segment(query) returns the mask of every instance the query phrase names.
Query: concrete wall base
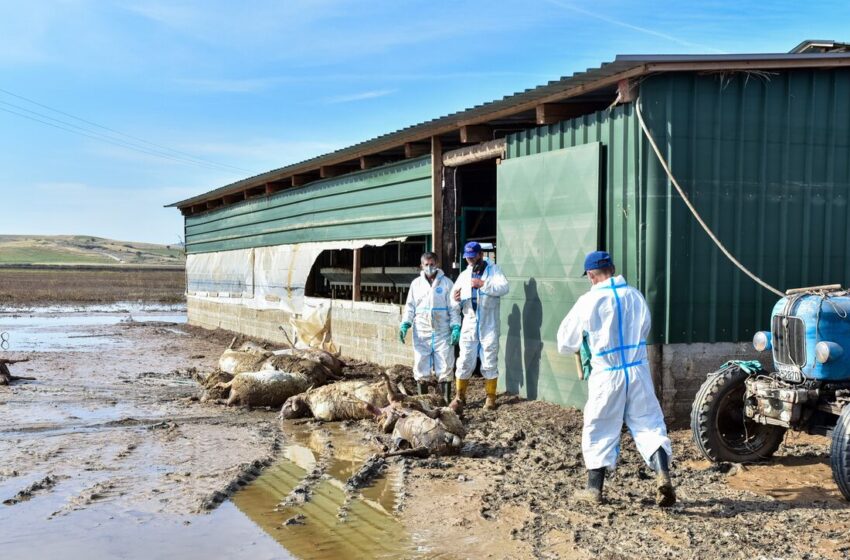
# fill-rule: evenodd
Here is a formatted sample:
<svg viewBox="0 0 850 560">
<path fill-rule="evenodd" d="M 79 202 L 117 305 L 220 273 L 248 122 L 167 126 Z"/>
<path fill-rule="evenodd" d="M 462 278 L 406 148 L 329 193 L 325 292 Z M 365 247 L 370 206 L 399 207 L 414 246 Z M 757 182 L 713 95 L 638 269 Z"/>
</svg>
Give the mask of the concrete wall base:
<svg viewBox="0 0 850 560">
<path fill-rule="evenodd" d="M 407 345 L 399 343 L 398 332 L 402 309 L 400 305 L 336 300 L 331 300 L 330 320 L 332 341 L 340 348 L 343 356 L 387 366 L 398 364 L 412 364 L 413 356 L 409 335 Z M 190 324 L 209 329 L 222 329 L 275 343 L 286 343 L 286 336 L 278 329 L 282 324 L 292 336 L 289 324 L 290 314 L 282 310 L 268 309 L 252 309 L 236 303 L 227 303 L 188 296 L 187 300 L 188 320 Z"/>
<path fill-rule="evenodd" d="M 728 360 L 746 360 L 759 359 L 766 369 L 773 368 L 773 362 L 770 352 L 758 353 L 749 341 L 745 343 L 701 343 L 656 345 L 650 346 L 648 353 L 660 400 L 669 424 L 680 427 L 688 425 L 694 397 L 709 373 L 717 370 Z"/>
</svg>

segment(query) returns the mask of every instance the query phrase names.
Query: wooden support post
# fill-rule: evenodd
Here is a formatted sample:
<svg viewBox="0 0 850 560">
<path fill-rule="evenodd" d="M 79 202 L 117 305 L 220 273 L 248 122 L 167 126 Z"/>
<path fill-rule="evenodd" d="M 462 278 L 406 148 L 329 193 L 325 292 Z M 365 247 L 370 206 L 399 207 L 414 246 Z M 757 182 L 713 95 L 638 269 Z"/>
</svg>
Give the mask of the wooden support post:
<svg viewBox="0 0 850 560">
<path fill-rule="evenodd" d="M 413 158 L 428 154 L 430 151 L 429 145 L 425 144 L 411 143 L 409 142 L 404 144 L 404 148 L 405 158 Z"/>
<path fill-rule="evenodd" d="M 339 167 L 331 166 L 320 166 L 319 172 L 319 176 L 321 179 L 334 177 L 345 173 L 345 170 Z"/>
<path fill-rule="evenodd" d="M 639 81 L 632 79 L 623 79 L 618 82 L 617 86 L 618 92 L 618 103 L 627 103 L 635 101 L 639 92 Z"/>
<path fill-rule="evenodd" d="M 432 136 L 431 141 L 432 188 L 432 203 L 431 207 L 432 215 L 432 241 L 431 246 L 433 251 L 437 252 L 437 266 L 442 268 L 443 257 L 442 253 L 443 247 L 443 218 L 442 214 L 443 204 L 442 190 L 443 184 L 443 156 L 442 143 L 439 136 Z"/>
<path fill-rule="evenodd" d="M 352 289 L 352 301 L 361 301 L 361 256 L 362 249 L 358 248 L 353 250 L 353 266 Z"/>
<path fill-rule="evenodd" d="M 285 189 L 292 185 L 290 180 L 284 180 L 282 181 L 273 181 L 266 184 L 266 194 L 270 195 Z"/>
<path fill-rule="evenodd" d="M 371 155 L 369 156 L 362 156 L 359 158 L 360 162 L 360 169 L 363 170 L 379 166 L 386 163 L 391 160 L 385 156 L 375 155 Z"/>
<path fill-rule="evenodd" d="M 493 139 L 492 131 L 490 127 L 483 125 L 465 125 L 460 127 L 460 139 L 461 143 L 477 143 L 489 141 Z"/>
</svg>

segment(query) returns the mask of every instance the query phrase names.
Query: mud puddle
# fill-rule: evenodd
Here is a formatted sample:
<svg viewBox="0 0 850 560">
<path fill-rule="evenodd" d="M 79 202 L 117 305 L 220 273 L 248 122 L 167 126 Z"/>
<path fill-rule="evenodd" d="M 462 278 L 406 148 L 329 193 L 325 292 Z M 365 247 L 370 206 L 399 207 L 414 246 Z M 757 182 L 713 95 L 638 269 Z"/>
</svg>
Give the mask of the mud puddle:
<svg viewBox="0 0 850 560">
<path fill-rule="evenodd" d="M 365 443 L 359 431 L 340 424 L 327 424 L 321 427 L 290 424 L 284 427 L 288 443 L 283 450 L 281 458 L 254 481 L 232 497 L 235 506 L 296 557 L 307 560 L 319 560 L 341 558 L 427 558 L 427 553 L 418 547 L 394 514 L 401 484 L 401 471 L 395 465 L 371 486 L 358 492 L 351 492 L 346 489 L 346 481 L 375 450 Z"/>
<path fill-rule="evenodd" d="M 123 332 L 116 331 L 115 326 L 142 323 L 160 323 L 181 324 L 186 322 L 186 313 L 174 310 L 147 310 L 137 309 L 131 312 L 100 312 L 82 311 L 66 312 L 46 311 L 19 313 L 21 312 L 5 312 L 0 315 L 0 332 L 4 333 L 2 350 L 23 352 L 44 351 L 90 351 L 104 347 L 115 348 L 125 347 L 128 343 Z M 179 334 L 176 330 L 163 327 L 175 334 Z"/>
</svg>

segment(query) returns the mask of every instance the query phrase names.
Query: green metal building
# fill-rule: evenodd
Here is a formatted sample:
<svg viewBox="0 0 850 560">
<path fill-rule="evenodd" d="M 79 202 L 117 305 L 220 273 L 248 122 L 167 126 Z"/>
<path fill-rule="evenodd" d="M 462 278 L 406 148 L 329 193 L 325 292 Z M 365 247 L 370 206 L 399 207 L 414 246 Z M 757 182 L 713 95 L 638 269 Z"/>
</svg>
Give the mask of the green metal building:
<svg viewBox="0 0 850 560">
<path fill-rule="evenodd" d="M 588 283 L 580 277 L 583 254 L 599 247 L 610 251 L 623 275 L 645 294 L 653 315 L 650 356 L 667 411 L 682 414 L 705 373 L 730 357 L 748 355 L 746 342 L 765 325 L 776 296 L 754 284 L 721 254 L 684 207 L 638 125 L 636 104 L 677 179 L 705 220 L 736 257 L 767 282 L 782 289 L 829 283 L 846 283 L 850 274 L 848 204 L 850 197 L 850 56 L 844 44 L 806 41 L 788 54 L 703 56 L 620 56 L 607 65 L 227 186 L 175 204 L 185 214 L 187 256 L 264 247 L 370 240 L 367 246 L 352 246 L 353 253 L 321 256 L 351 269 L 351 299 L 390 302 L 362 284 L 361 267 L 409 271 L 417 262 L 417 244 L 437 249 L 447 273 L 457 272 L 458 248 L 468 239 L 494 242 L 495 258 L 511 280 L 511 293 L 502 299 L 501 387 L 524 396 L 580 406 L 586 396 L 571 357 L 558 356 L 554 342 L 558 324 Z M 328 268 L 318 263 L 303 284 L 306 296 L 313 298 Z M 361 357 L 384 363 L 406 351 L 402 348 Z M 190 270 L 190 321 L 194 303 Z"/>
</svg>

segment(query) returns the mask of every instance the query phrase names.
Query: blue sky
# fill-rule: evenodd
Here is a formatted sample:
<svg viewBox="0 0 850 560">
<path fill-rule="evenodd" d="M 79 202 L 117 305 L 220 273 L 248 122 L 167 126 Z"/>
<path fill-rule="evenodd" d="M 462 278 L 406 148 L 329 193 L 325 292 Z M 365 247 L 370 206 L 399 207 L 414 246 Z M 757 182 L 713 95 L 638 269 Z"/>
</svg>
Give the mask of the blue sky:
<svg viewBox="0 0 850 560">
<path fill-rule="evenodd" d="M 183 231 L 180 212 L 162 206 L 252 175 L 492 99 L 612 60 L 616 54 L 752 52 L 785 52 L 805 38 L 850 40 L 850 1 L 815 2 L 652 2 L 540 0 L 510 1 L 372 0 L 188 1 L 0 0 L 0 234 L 87 234 L 127 240 L 173 243 Z M 14 114 L 10 111 L 87 133 L 112 137 L 112 144 L 74 134 Z M 127 148 L 144 140 L 145 153 Z M 181 152 L 163 159 L 163 147 Z M 111 129 L 96 128 L 68 114 Z"/>
</svg>

